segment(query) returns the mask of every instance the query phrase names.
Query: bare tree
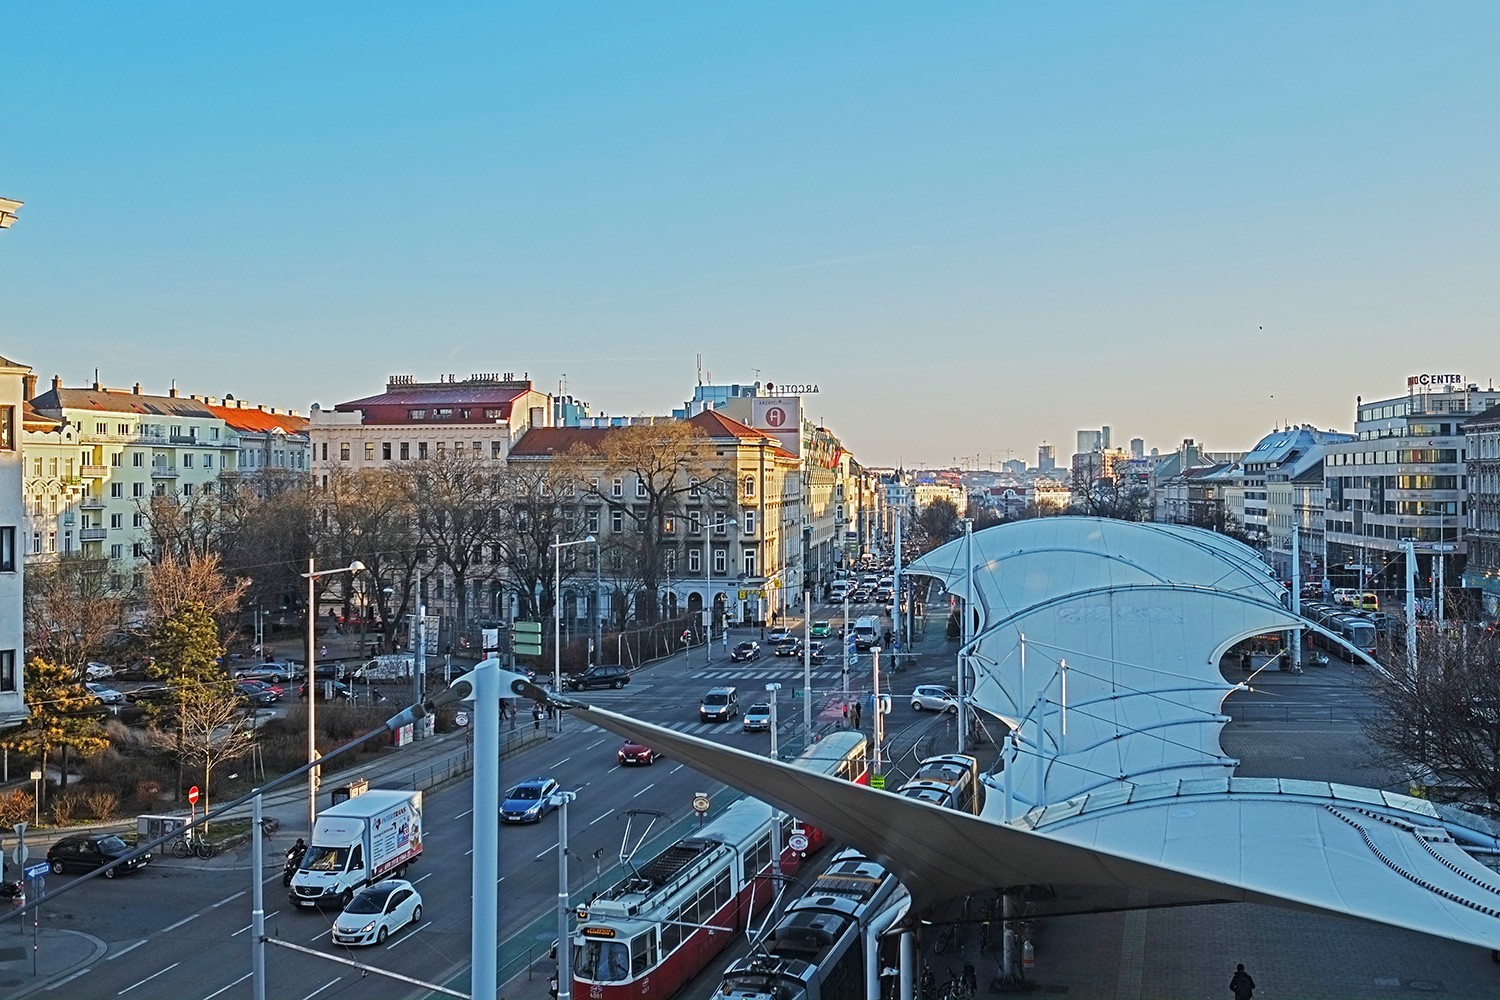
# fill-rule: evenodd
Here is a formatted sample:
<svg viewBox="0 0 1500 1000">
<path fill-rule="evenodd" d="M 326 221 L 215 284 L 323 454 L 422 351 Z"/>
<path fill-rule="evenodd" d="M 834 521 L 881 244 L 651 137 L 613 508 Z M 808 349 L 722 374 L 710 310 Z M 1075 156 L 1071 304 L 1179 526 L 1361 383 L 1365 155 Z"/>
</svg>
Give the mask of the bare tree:
<svg viewBox="0 0 1500 1000">
<path fill-rule="evenodd" d="M 633 567 L 625 570 L 623 577 L 639 579 L 641 592 L 655 596 L 661 588 L 672 535 L 667 531 L 671 519 L 682 516 L 686 501 L 694 491 L 711 491 L 720 486 L 722 477 L 714 471 L 711 461 L 713 450 L 712 440 L 699 428 L 684 421 L 636 424 L 611 430 L 601 437 L 596 447 L 577 445 L 573 453 L 580 468 L 601 468 L 604 476 L 597 484 L 591 479 L 581 482 L 587 494 L 601 501 L 612 515 L 617 511 L 628 525 L 627 532 L 611 538 L 611 546 L 626 554 Z M 637 618 L 654 623 L 660 615 L 654 596 L 649 602 L 637 601 Z M 622 480 L 621 496 L 614 495 L 613 480 Z"/>
<path fill-rule="evenodd" d="M 1093 478 L 1084 469 L 1073 477 L 1071 489 L 1074 500 L 1074 512 L 1091 516 L 1138 522 L 1150 520 L 1150 491 L 1148 485 L 1125 477 L 1112 475 Z"/>
<path fill-rule="evenodd" d="M 1493 813 L 1500 812 L 1500 634 L 1469 623 L 1421 624 L 1415 666 L 1409 664 L 1402 633 L 1391 633 L 1392 639 L 1384 644 L 1380 657 L 1387 673 L 1374 679 L 1375 711 L 1365 724 L 1365 734 L 1377 749 L 1375 761 L 1409 778 L 1413 784 L 1463 787 Z"/>
<path fill-rule="evenodd" d="M 458 627 L 466 627 L 470 620 L 469 598 L 470 580 L 481 570 L 485 543 L 492 535 L 492 526 L 501 512 L 501 492 L 498 467 L 481 456 L 467 452 L 457 452 L 411 463 L 403 470 L 409 505 L 416 511 L 418 535 L 434 561 L 450 570 L 456 595 Z"/>
<path fill-rule="evenodd" d="M 925 551 L 929 551 L 963 534 L 956 504 L 945 498 L 939 497 L 918 509 L 913 520 L 913 527 L 917 543 Z"/>
<path fill-rule="evenodd" d="M 544 463 L 512 465 L 500 479 L 503 498 L 500 513 L 492 523 L 488 539 L 519 595 L 519 616 L 540 621 L 551 615 L 558 596 L 554 592 L 554 564 L 552 546 L 558 538 L 568 542 L 584 535 L 584 517 L 577 500 L 579 477 L 575 463 L 566 455 Z M 592 567 L 593 553 L 586 546 L 564 549 L 559 567 L 564 580 Z"/>
<path fill-rule="evenodd" d="M 386 469 L 334 470 L 325 489 L 318 491 L 314 516 L 320 532 L 329 538 L 322 556 L 338 566 L 357 559 L 367 567 L 357 584 L 365 587 L 373 611 L 390 634 L 406 614 L 416 572 L 427 553 L 420 537 L 415 495 L 410 480 L 400 471 Z M 349 581 L 341 575 L 322 579 L 339 581 L 347 586 Z"/>
<path fill-rule="evenodd" d="M 86 663 L 96 657 L 123 624 L 123 600 L 110 587 L 108 560 L 75 554 L 64 554 L 55 562 L 26 567 L 24 604 L 27 650 L 41 659 L 71 668 L 80 679 Z"/>
<path fill-rule="evenodd" d="M 219 624 L 235 612 L 249 584 L 246 580 L 228 578 L 222 571 L 220 557 L 213 552 L 202 556 L 191 556 L 181 562 L 174 556 L 168 556 L 149 568 L 146 575 L 144 603 L 149 629 L 173 617 L 184 604 L 193 603 L 202 605 Z"/>
</svg>

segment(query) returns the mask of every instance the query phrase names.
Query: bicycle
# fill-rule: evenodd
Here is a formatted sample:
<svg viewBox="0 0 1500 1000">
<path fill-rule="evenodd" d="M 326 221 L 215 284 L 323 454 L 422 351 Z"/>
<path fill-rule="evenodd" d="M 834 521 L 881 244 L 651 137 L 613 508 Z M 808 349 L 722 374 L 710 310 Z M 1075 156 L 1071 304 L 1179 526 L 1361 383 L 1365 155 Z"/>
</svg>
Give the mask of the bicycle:
<svg viewBox="0 0 1500 1000">
<path fill-rule="evenodd" d="M 215 855 L 217 850 L 215 846 L 204 838 L 190 833 L 181 837 L 173 843 L 172 848 L 174 856 L 181 859 L 185 859 L 195 855 L 202 859 L 210 859 Z"/>
</svg>

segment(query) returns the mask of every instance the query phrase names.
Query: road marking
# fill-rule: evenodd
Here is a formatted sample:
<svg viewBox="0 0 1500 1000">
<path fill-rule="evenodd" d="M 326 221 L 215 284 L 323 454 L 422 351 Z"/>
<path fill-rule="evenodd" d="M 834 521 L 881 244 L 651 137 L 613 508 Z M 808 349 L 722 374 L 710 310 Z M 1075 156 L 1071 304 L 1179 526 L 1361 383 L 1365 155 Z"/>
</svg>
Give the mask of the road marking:
<svg viewBox="0 0 1500 1000">
<path fill-rule="evenodd" d="M 173 964 L 142 980 L 117 992 L 117 996 L 122 995 L 137 987 L 177 967 L 180 963 L 175 961 Z"/>
<path fill-rule="evenodd" d="M 505 880 L 505 876 L 501 876 L 497 881 L 497 886 Z"/>
<path fill-rule="evenodd" d="M 680 763 L 673 768 L 668 774 L 675 774 L 678 770 L 682 769 L 685 765 Z"/>
<path fill-rule="evenodd" d="M 605 742 L 604 738 L 599 739 L 584 749 L 591 750 Z"/>
<path fill-rule="evenodd" d="M 633 797 L 638 797 L 643 794 L 654 786 L 654 782 L 645 786 L 638 791 Z"/>
<path fill-rule="evenodd" d="M 552 766 L 555 767 L 559 767 L 564 764 L 571 760 L 571 756 L 564 758 Z"/>
<path fill-rule="evenodd" d="M 384 947 L 388 950 L 402 943 L 411 939 L 427 927 L 427 924 L 421 924 L 407 933 L 405 937 L 399 938 Z"/>
<path fill-rule="evenodd" d="M 322 930 L 312 938 L 308 939 L 308 940 L 316 942 L 323 937 L 331 934 L 332 928 L 329 927 Z"/>
<path fill-rule="evenodd" d="M 176 929 L 197 918 L 201 913 L 195 913 L 163 929 L 160 933 L 167 933 Z"/>
<path fill-rule="evenodd" d="M 216 903 L 211 905 L 210 909 L 217 908 L 226 904 L 245 895 L 248 890 L 241 890 L 241 891 L 222 900 Z"/>
<path fill-rule="evenodd" d="M 337 977 L 305 996 L 302 1000 L 308 1000 L 332 986 L 341 980 L 343 977 Z"/>
<path fill-rule="evenodd" d="M 91 971 L 88 967 L 76 972 L 61 980 L 46 987 L 48 991 L 54 990 Z"/>
<path fill-rule="evenodd" d="M 425 879 L 430 877 L 435 873 L 429 872 L 412 881 L 413 885 L 420 882 Z"/>
<path fill-rule="evenodd" d="M 473 811 L 472 808 L 461 813 L 454 817 L 455 821 L 463 818 L 470 815 Z"/>
<path fill-rule="evenodd" d="M 587 825 L 592 826 L 614 814 L 611 810 L 602 814 L 594 820 Z"/>
<path fill-rule="evenodd" d="M 473 854 L 473 847 L 464 852 L 465 856 L 469 856 Z"/>
<path fill-rule="evenodd" d="M 211 1000 L 231 988 L 251 977 L 254 973 L 248 973 L 231 983 L 230 983 L 204 998 L 204 1000 Z"/>
<path fill-rule="evenodd" d="M 536 855 L 536 858 L 539 859 L 549 854 L 553 850 L 559 845 L 555 844 L 550 846 L 542 852 Z"/>
<path fill-rule="evenodd" d="M 107 956 L 105 960 L 113 960 L 146 943 L 146 939 L 141 939 L 129 945 L 118 951 Z"/>
<path fill-rule="evenodd" d="M 236 936 L 250 929 L 253 925 L 253 923 L 245 926 L 231 934 L 231 937 Z M 280 911 L 275 911 L 266 914 L 263 918 L 263 920 L 269 920 L 273 917 L 279 914 Z"/>
</svg>

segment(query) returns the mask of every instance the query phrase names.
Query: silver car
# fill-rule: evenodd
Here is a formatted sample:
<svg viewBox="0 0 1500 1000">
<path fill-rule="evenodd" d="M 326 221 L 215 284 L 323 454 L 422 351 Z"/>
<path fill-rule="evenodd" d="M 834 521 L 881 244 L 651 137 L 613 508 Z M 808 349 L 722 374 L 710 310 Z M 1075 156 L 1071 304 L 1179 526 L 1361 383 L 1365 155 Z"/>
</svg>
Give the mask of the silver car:
<svg viewBox="0 0 1500 1000">
<path fill-rule="evenodd" d="M 916 711 L 927 710 L 945 712 L 956 712 L 958 707 L 957 697 L 955 693 L 945 687 L 937 685 L 918 685 L 911 694 L 911 707 Z"/>
</svg>

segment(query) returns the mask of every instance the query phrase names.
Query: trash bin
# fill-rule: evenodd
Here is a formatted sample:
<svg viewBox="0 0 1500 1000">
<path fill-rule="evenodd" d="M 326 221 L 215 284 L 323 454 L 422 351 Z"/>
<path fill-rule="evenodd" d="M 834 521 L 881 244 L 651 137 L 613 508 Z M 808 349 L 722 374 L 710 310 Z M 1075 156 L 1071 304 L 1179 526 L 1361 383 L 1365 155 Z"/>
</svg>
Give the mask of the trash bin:
<svg viewBox="0 0 1500 1000">
<path fill-rule="evenodd" d="M 331 792 L 332 803 L 336 804 L 361 795 L 369 789 L 369 783 L 367 779 L 359 779 L 340 786 L 334 787 Z"/>
</svg>

